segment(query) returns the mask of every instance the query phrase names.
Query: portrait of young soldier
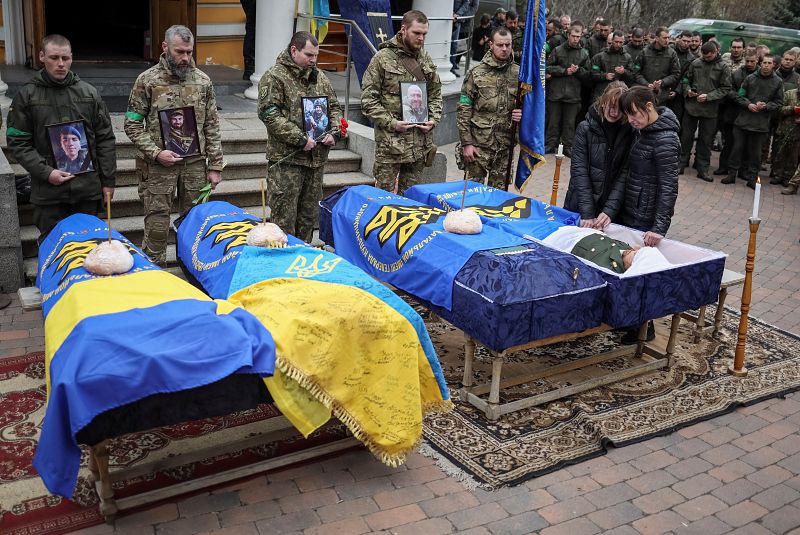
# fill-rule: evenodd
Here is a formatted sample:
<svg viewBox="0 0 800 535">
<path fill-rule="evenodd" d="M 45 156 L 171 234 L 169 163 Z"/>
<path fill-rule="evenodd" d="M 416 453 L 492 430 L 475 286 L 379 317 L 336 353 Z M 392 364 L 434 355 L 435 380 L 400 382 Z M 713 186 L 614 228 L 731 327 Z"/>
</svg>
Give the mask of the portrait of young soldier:
<svg viewBox="0 0 800 535">
<path fill-rule="evenodd" d="M 465 169 L 469 178 L 477 182 L 488 178 L 488 185 L 503 189 L 511 141 L 512 121 L 520 122 L 523 110 L 514 108 L 519 76 L 519 66 L 512 61 L 512 34 L 506 28 L 497 28 L 492 34 L 489 47 L 490 51 L 475 68 L 470 71 L 463 84 L 457 111 L 457 121 L 459 132 L 459 145 L 455 148 L 459 169 Z"/>
<path fill-rule="evenodd" d="M 136 168 L 139 181 L 139 196 L 143 203 L 145 215 L 142 249 L 157 265 L 166 266 L 166 249 L 173 198 L 177 190 L 178 208 L 182 214 L 188 212 L 201 189 L 209 182 L 214 188 L 222 179 L 223 157 L 215 93 L 210 78 L 196 67 L 193 57 L 194 37 L 187 27 L 175 25 L 166 30 L 159 63 L 138 75 L 131 92 L 123 128 L 136 148 Z M 198 136 L 197 143 L 202 155 L 183 157 L 180 152 L 169 148 L 162 139 L 159 116 L 161 111 L 173 108 L 185 108 L 194 107 Z"/>
<path fill-rule="evenodd" d="M 78 128 L 81 123 L 75 123 L 75 125 L 69 125 L 58 128 L 57 140 L 55 152 L 56 162 L 56 166 L 58 170 L 73 174 L 80 174 L 94 169 L 89 152 L 88 147 L 82 146 L 82 135 Z"/>
<path fill-rule="evenodd" d="M 31 202 L 34 208 L 33 218 L 42 238 L 62 219 L 74 213 L 96 214 L 100 210 L 101 200 L 108 194 L 113 195 L 116 171 L 115 137 L 107 108 L 94 87 L 83 81 L 71 71 L 73 56 L 70 42 L 63 36 L 53 34 L 43 38 L 39 58 L 45 67 L 38 71 L 31 80 L 20 88 L 9 109 L 7 120 L 7 138 L 8 148 L 19 163 L 31 176 Z M 83 162 L 89 155 L 96 168 L 77 175 L 84 166 L 74 163 L 82 158 L 80 132 L 76 143 L 73 132 L 68 130 L 63 138 L 59 132 L 57 151 L 53 151 L 47 126 L 69 121 L 84 121 L 85 135 L 93 154 L 83 154 Z M 61 170 L 56 158 L 59 153 L 65 154 L 61 164 L 70 170 Z M 75 159 L 71 161 L 67 153 L 75 154 Z"/>
<path fill-rule="evenodd" d="M 182 157 L 199 153 L 197 136 L 193 120 L 187 121 L 187 113 L 182 109 L 169 111 L 163 113 L 167 117 L 166 122 L 162 127 L 165 133 L 165 149 L 172 151 Z"/>
</svg>

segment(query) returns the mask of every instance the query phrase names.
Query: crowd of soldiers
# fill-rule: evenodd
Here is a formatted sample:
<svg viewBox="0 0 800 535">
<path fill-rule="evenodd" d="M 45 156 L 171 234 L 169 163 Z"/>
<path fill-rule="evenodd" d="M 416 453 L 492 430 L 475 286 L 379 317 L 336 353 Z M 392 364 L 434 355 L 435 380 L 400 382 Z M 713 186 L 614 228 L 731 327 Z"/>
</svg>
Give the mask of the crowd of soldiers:
<svg viewBox="0 0 800 535">
<path fill-rule="evenodd" d="M 623 81 L 629 86 L 644 85 L 656 92 L 659 105 L 668 107 L 674 112 L 681 126 L 682 169 L 689 167 L 694 148 L 693 166 L 699 179 L 712 182 L 714 175 L 723 176 L 721 183 L 730 184 L 739 176 L 753 188 L 757 177 L 771 163 L 770 184 L 783 184 L 782 194 L 795 194 L 800 186 L 800 175 L 797 171 L 800 142 L 800 110 L 797 93 L 800 83 L 800 46 L 774 56 L 766 45 L 735 38 L 724 54 L 714 37 L 704 43 L 699 32 L 684 31 L 672 37 L 664 26 L 651 31 L 636 26 L 626 32 L 616 29 L 606 18 L 597 18 L 590 28 L 564 15 L 547 21 L 546 66 L 546 122 L 545 151 L 552 154 L 561 143 L 566 155 L 570 156 L 576 125 L 584 118 L 589 107 L 612 81 Z M 720 150 L 719 167 L 711 173 L 711 149 Z"/>
</svg>

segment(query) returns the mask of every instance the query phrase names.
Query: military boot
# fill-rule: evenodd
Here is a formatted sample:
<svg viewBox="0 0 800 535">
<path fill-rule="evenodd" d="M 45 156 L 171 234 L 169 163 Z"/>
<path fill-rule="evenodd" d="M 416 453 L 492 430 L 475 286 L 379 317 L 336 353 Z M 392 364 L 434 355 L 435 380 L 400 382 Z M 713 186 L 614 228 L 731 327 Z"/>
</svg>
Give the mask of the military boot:
<svg viewBox="0 0 800 535">
<path fill-rule="evenodd" d="M 731 170 L 726 177 L 721 180 L 722 185 L 723 184 L 732 184 L 734 183 L 736 178 L 737 170 Z"/>
<path fill-rule="evenodd" d="M 789 184 L 781 190 L 781 194 L 784 195 L 792 195 L 797 194 L 798 190 L 798 185 L 794 184 Z"/>
</svg>

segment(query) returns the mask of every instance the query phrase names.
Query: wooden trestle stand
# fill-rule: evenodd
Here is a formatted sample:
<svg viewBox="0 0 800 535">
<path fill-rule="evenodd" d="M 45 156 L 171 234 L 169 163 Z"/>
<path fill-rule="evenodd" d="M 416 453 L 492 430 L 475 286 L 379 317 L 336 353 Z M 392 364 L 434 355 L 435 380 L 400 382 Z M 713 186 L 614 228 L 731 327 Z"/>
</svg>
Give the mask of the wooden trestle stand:
<svg viewBox="0 0 800 535">
<path fill-rule="evenodd" d="M 748 249 L 746 259 L 746 265 L 745 280 L 741 300 L 741 313 L 738 331 L 738 335 L 733 364 L 728 368 L 728 372 L 732 375 L 739 377 L 743 377 L 747 375 L 748 371 L 744 366 L 745 356 L 745 350 L 748 326 L 748 316 L 750 307 L 752 290 L 752 277 L 754 266 L 756 251 L 756 238 L 761 220 L 760 218 L 750 218 L 749 223 L 750 235 Z"/>
</svg>

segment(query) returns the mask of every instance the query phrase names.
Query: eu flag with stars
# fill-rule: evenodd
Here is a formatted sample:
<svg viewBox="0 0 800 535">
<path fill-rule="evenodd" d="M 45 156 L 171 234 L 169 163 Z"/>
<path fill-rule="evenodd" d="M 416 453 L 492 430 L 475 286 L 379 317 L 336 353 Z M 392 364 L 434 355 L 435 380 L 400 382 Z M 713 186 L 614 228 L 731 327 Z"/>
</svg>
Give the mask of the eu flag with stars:
<svg viewBox="0 0 800 535">
<path fill-rule="evenodd" d="M 544 152 L 545 92 L 545 61 L 544 44 L 546 40 L 546 29 L 545 2 L 541 0 L 529 0 L 525 28 L 520 76 L 523 114 L 519 127 L 520 154 L 515 179 L 515 185 L 518 191 L 522 191 L 532 176 L 533 170 L 545 163 Z"/>
</svg>

